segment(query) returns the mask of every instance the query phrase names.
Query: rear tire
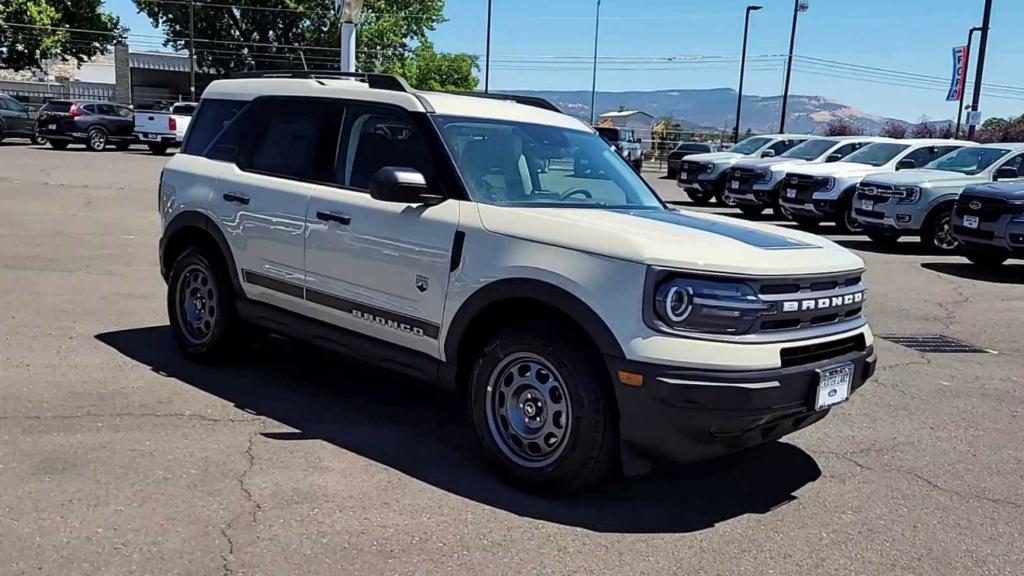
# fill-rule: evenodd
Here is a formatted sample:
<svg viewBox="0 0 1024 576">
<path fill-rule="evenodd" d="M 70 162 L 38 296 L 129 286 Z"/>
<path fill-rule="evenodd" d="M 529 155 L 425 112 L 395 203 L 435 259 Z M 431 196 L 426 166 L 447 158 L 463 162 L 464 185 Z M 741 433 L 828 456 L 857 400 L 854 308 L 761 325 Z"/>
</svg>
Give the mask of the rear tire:
<svg viewBox="0 0 1024 576">
<path fill-rule="evenodd" d="M 961 243 L 952 235 L 952 206 L 939 206 L 927 218 L 921 232 L 921 241 L 925 248 L 931 251 L 941 253 L 954 253 L 959 250 Z"/>
<path fill-rule="evenodd" d="M 88 150 L 95 152 L 101 152 L 106 148 L 108 141 L 107 133 L 103 130 L 99 128 L 91 128 L 87 134 L 86 140 L 85 144 Z"/>
<path fill-rule="evenodd" d="M 168 282 L 167 305 L 169 321 L 177 344 L 185 356 L 200 362 L 212 362 L 226 359 L 235 349 L 239 322 L 236 315 L 233 290 L 227 271 L 220 265 L 220 261 L 204 249 L 193 247 L 186 250 L 172 265 Z"/>
<path fill-rule="evenodd" d="M 713 192 L 704 191 L 696 188 L 687 188 L 685 191 L 693 204 L 700 206 L 705 206 L 710 205 L 714 196 Z"/>
<path fill-rule="evenodd" d="M 68 146 L 68 142 L 61 140 L 49 140 L 49 144 L 53 149 L 58 150 L 65 150 Z"/>
<path fill-rule="evenodd" d="M 987 252 L 975 249 L 965 250 L 964 256 L 972 263 L 982 268 L 989 269 L 995 269 L 1000 267 L 1005 261 L 1009 259 L 1008 255 L 1000 253 Z"/>
<path fill-rule="evenodd" d="M 157 155 L 164 155 L 168 149 L 167 145 L 163 144 L 148 144 L 148 147 L 152 154 Z"/>
<path fill-rule="evenodd" d="M 617 444 L 612 403 L 601 357 L 584 344 L 580 335 L 562 325 L 533 321 L 499 331 L 481 351 L 470 373 L 469 405 L 474 426 L 488 460 L 505 479 L 525 489 L 545 494 L 573 492 L 601 478 L 610 467 Z"/>
</svg>

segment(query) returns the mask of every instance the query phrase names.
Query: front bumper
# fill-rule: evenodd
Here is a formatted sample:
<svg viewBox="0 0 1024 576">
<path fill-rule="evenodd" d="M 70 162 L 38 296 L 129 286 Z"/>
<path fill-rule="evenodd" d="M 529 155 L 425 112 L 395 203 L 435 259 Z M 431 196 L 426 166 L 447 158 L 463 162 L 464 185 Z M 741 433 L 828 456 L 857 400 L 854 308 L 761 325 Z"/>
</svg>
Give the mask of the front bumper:
<svg viewBox="0 0 1024 576">
<path fill-rule="evenodd" d="M 1013 219 L 1021 217 L 1008 214 L 1000 215 L 994 219 L 981 219 L 978 223 L 976 228 L 969 228 L 964 225 L 963 215 L 957 208 L 953 215 L 953 235 L 968 247 L 1004 252 L 1011 256 L 1018 258 L 1024 258 L 1024 221 Z"/>
<path fill-rule="evenodd" d="M 607 362 L 612 375 L 619 412 L 623 462 L 627 474 L 639 473 L 650 467 L 651 460 L 666 460 L 689 462 L 715 457 L 779 438 L 821 420 L 831 408 L 815 411 L 814 401 L 818 383 L 818 370 L 850 362 L 855 368 L 851 394 L 862 386 L 874 373 L 877 359 L 872 345 L 858 350 L 809 364 L 758 371 L 732 371 L 684 369 L 609 357 Z M 619 370 L 643 375 L 643 384 L 634 388 L 617 382 Z"/>
<path fill-rule="evenodd" d="M 771 182 L 759 183 L 754 183 L 746 181 L 726 179 L 726 193 L 739 204 L 757 206 L 770 206 L 772 201 L 771 197 L 772 187 Z M 737 182 L 736 186 L 732 182 Z"/>
</svg>

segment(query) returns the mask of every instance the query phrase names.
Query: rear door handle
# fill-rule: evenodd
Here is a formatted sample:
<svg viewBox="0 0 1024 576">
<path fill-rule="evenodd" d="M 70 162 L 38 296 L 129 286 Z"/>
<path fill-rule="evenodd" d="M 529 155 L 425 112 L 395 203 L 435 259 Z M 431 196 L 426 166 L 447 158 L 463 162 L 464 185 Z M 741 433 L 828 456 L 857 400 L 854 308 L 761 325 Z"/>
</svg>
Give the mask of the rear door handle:
<svg viewBox="0 0 1024 576">
<path fill-rule="evenodd" d="M 250 201 L 248 197 L 240 194 L 230 193 L 224 193 L 222 198 L 226 201 L 240 204 L 244 205 L 248 205 Z"/>
<path fill-rule="evenodd" d="M 351 221 L 351 216 L 346 214 L 336 212 L 324 211 L 318 211 L 316 214 L 319 220 L 330 222 L 335 222 L 342 225 L 349 225 Z"/>
</svg>

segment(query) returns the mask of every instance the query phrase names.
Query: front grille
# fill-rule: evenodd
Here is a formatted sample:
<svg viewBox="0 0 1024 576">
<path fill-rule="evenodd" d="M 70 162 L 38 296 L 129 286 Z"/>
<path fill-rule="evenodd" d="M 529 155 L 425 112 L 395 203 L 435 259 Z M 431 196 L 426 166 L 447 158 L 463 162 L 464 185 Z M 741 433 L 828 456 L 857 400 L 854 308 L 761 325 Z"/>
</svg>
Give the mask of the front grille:
<svg viewBox="0 0 1024 576">
<path fill-rule="evenodd" d="M 807 203 L 811 202 L 813 193 L 828 187 L 830 183 L 830 178 L 792 173 L 787 175 L 784 181 L 784 187 L 787 189 L 792 189 L 796 191 L 796 197 L 785 196 L 787 199 L 800 203 Z"/>
<path fill-rule="evenodd" d="M 854 215 L 879 220 L 883 220 L 885 216 L 883 212 L 870 210 L 866 210 L 858 208 L 854 208 Z"/>
<path fill-rule="evenodd" d="M 1005 199 L 978 195 L 966 192 L 960 195 L 956 203 L 956 211 L 960 214 L 968 214 L 976 216 L 983 222 L 993 222 L 1003 215 L 1019 215 L 1024 214 L 1024 205 L 1010 203 Z"/>
<path fill-rule="evenodd" d="M 746 168 L 734 168 L 729 171 L 729 179 L 739 181 L 745 185 L 762 182 L 764 180 L 763 173 L 757 171 L 757 170 Z"/>
<path fill-rule="evenodd" d="M 681 172 L 697 174 L 704 173 L 709 173 L 713 171 L 713 165 L 708 163 L 695 162 L 683 160 L 680 164 L 680 170 Z"/>
<path fill-rule="evenodd" d="M 866 350 L 866 341 L 863 333 L 852 336 L 827 342 L 784 348 L 780 352 L 781 366 L 785 368 L 815 363 L 839 357 L 855 352 Z"/>
<path fill-rule="evenodd" d="M 774 312 L 762 317 L 755 329 L 760 332 L 774 332 L 819 326 L 841 322 L 861 317 L 865 289 L 859 272 L 836 275 L 785 280 L 764 280 L 749 282 L 761 299 L 774 305 Z"/>
<path fill-rule="evenodd" d="M 954 225 L 953 228 L 954 233 L 959 236 L 984 240 L 994 240 L 994 232 L 989 230 L 976 229 L 970 228 L 960 225 Z"/>
<path fill-rule="evenodd" d="M 855 202 L 861 199 L 867 199 L 872 201 L 876 205 L 883 205 L 888 203 L 895 197 L 903 197 L 895 195 L 898 193 L 894 191 L 892 186 L 883 184 L 863 183 L 856 188 Z"/>
</svg>

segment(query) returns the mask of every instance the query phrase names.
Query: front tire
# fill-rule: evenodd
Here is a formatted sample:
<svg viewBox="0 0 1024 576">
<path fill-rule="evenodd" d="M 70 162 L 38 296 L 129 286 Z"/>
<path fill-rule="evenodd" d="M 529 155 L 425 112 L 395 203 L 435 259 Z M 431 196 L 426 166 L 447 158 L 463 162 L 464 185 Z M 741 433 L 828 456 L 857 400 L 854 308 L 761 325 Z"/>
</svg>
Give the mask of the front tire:
<svg viewBox="0 0 1024 576">
<path fill-rule="evenodd" d="M 869 231 L 865 234 L 871 241 L 877 244 L 885 246 L 895 246 L 898 242 L 901 236 L 895 233 Z"/>
<path fill-rule="evenodd" d="M 607 391 L 607 379 L 600 356 L 581 343 L 581 336 L 566 328 L 548 323 L 531 322 L 498 332 L 481 351 L 470 373 L 470 408 L 474 426 L 488 460 L 505 479 L 526 489 L 548 494 L 573 492 L 600 479 L 609 468 L 616 445 L 612 402 Z"/>
<path fill-rule="evenodd" d="M 169 320 L 178 347 L 189 358 L 204 362 L 225 359 L 234 348 L 238 322 L 234 307 L 232 286 L 225 270 L 207 251 L 199 248 L 188 248 L 175 262 L 172 266 L 168 282 L 167 305 Z"/>
<path fill-rule="evenodd" d="M 727 207 L 738 207 L 738 203 L 727 194 L 723 186 L 723 189 L 716 192 L 715 195 L 716 201 L 720 204 Z"/>
<path fill-rule="evenodd" d="M 960 243 L 952 234 L 952 207 L 938 207 L 929 215 L 921 232 L 921 241 L 925 248 L 932 251 L 942 253 L 953 253 L 960 249 Z"/>
<path fill-rule="evenodd" d="M 58 140 L 49 140 L 49 144 L 53 149 L 58 150 L 62 150 L 66 149 L 68 145 L 68 141 Z"/>
<path fill-rule="evenodd" d="M 756 217 L 761 215 L 764 210 L 764 206 L 750 205 L 738 205 L 739 210 L 747 217 Z"/>
<path fill-rule="evenodd" d="M 99 128 L 91 128 L 87 134 L 86 141 L 85 143 L 88 150 L 95 152 L 102 152 L 106 147 L 109 140 L 105 131 Z"/>
<path fill-rule="evenodd" d="M 685 192 L 693 204 L 700 206 L 705 206 L 710 205 L 714 196 L 713 192 L 706 191 L 692 187 L 686 189 Z"/>
<path fill-rule="evenodd" d="M 852 197 L 845 200 L 840 204 L 835 216 L 835 223 L 840 232 L 846 234 L 858 234 L 864 231 L 863 225 L 858 221 L 854 215 L 853 201 Z"/>
<path fill-rule="evenodd" d="M 995 252 L 987 252 L 975 249 L 965 250 L 964 255 L 969 261 L 978 266 L 985 269 L 995 269 L 1000 267 L 1010 257 L 1006 254 Z"/>
</svg>

